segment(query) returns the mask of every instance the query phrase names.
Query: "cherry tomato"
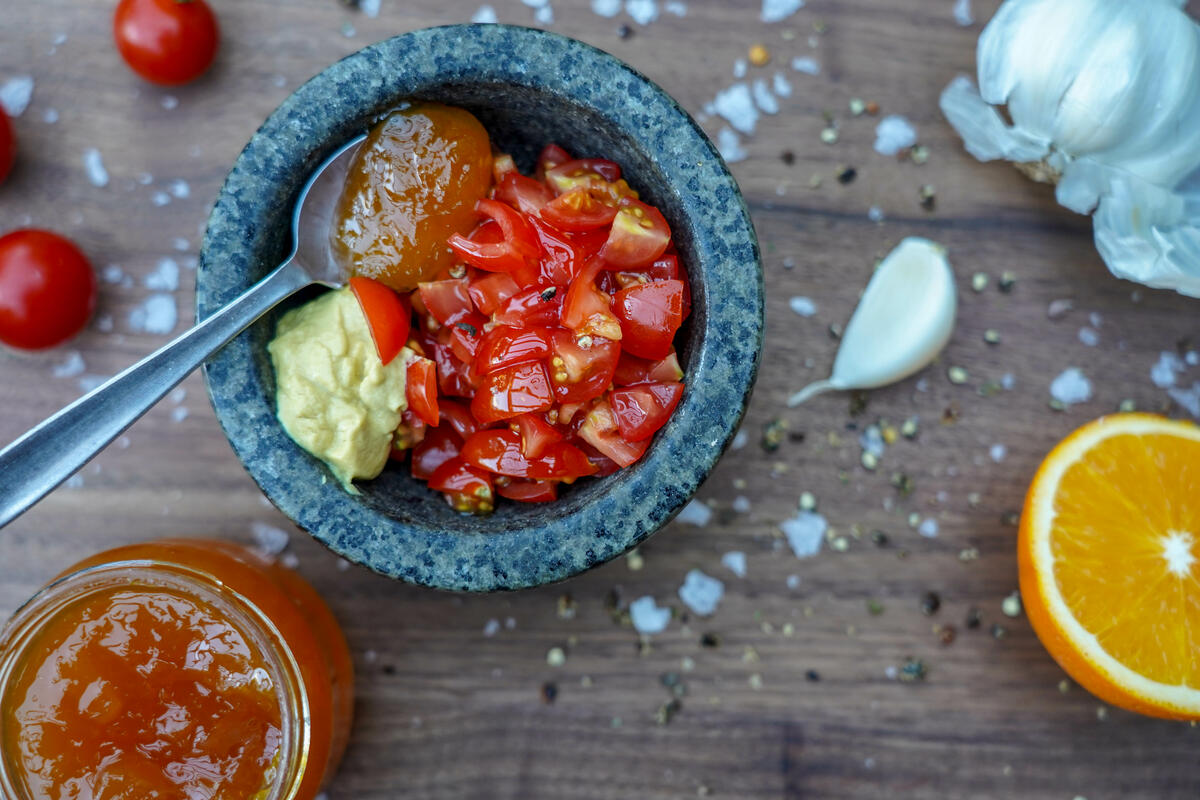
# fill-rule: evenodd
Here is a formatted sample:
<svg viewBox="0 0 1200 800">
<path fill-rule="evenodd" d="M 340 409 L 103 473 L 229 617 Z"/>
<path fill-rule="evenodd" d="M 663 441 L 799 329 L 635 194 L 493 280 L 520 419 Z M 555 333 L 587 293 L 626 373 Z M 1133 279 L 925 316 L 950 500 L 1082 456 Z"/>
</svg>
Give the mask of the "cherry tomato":
<svg viewBox="0 0 1200 800">
<path fill-rule="evenodd" d="M 571 284 L 564 299 L 560 323 L 580 335 L 591 335 L 619 341 L 622 337 L 622 325 L 611 309 L 612 297 L 596 288 L 596 278 L 604 268 L 604 262 L 594 258 L 583 270 Z"/>
<path fill-rule="evenodd" d="M 511 272 L 524 266 L 528 260 L 537 256 L 537 241 L 532 227 L 528 220 L 516 210 L 502 202 L 484 198 L 476 203 L 476 213 L 490 218 L 498 224 L 503 234 L 503 241 L 486 243 L 473 240 L 460 234 L 453 234 L 448 241 L 448 246 L 466 262 L 480 269 L 495 272 Z"/>
<path fill-rule="evenodd" d="M 539 156 L 536 170 L 535 177 L 538 182 L 543 182 L 545 179 L 546 172 L 561 164 L 571 160 L 570 154 L 565 150 L 556 144 L 551 143 L 544 147 Z"/>
<path fill-rule="evenodd" d="M 563 290 L 552 287 L 546 289 L 531 287 L 520 292 L 505 302 L 500 310 L 493 315 L 493 320 L 496 324 L 520 327 L 546 327 L 558 325 L 561 313 Z"/>
<path fill-rule="evenodd" d="M 640 358 L 627 352 L 622 352 L 612 380 L 616 386 L 626 386 L 649 382 L 676 382 L 682 380 L 683 372 L 679 364 L 677 355 L 673 350 L 668 356 L 660 361 L 652 361 Z"/>
<path fill-rule="evenodd" d="M 442 421 L 448 423 L 449 427 L 464 440 L 479 429 L 479 424 L 471 414 L 468 406 L 460 402 L 446 398 L 441 398 L 439 402 L 439 414 Z"/>
<path fill-rule="evenodd" d="M 450 336 L 449 340 L 452 351 L 457 359 L 468 365 L 473 363 L 475 354 L 482 336 L 483 327 L 487 320 L 479 314 L 471 313 L 457 321 L 449 327 Z"/>
<path fill-rule="evenodd" d="M 610 402 L 622 437 L 628 441 L 635 442 L 649 438 L 665 424 L 680 401 L 683 391 L 683 383 L 647 383 L 611 391 Z"/>
<path fill-rule="evenodd" d="M 556 399 L 563 404 L 587 401 L 602 394 L 612 382 L 621 349 L 617 342 L 600 337 L 585 337 L 586 348 L 571 331 L 559 329 L 552 333 L 553 354 L 549 362 L 549 372 Z"/>
<path fill-rule="evenodd" d="M 523 478 L 569 480 L 592 474 L 595 470 L 584 452 L 567 442 L 557 442 L 548 445 L 539 457 L 527 457 L 521 453 L 521 439 L 519 434 L 511 430 L 497 429 L 478 432 L 464 443 L 461 455 L 463 461 L 476 467 L 496 474 Z"/>
<path fill-rule="evenodd" d="M 546 411 L 554 405 L 554 394 L 544 366 L 539 362 L 532 362 L 496 371 L 483 377 L 472 399 L 471 410 L 476 419 L 485 425 L 525 413 Z"/>
<path fill-rule="evenodd" d="M 0 106 L 0 184 L 4 181 L 11 169 L 15 160 L 16 145 L 15 136 L 9 119 L 4 109 Z"/>
<path fill-rule="evenodd" d="M 519 174 L 518 169 L 514 160 L 510 154 L 503 153 L 494 156 L 493 161 L 493 183 L 498 186 L 503 180 L 506 175 L 513 174 Z"/>
<path fill-rule="evenodd" d="M 429 426 L 436 427 L 440 421 L 437 392 L 437 382 L 434 362 L 426 358 L 417 357 L 410 360 L 406 368 L 406 396 L 408 408 L 419 418 Z"/>
<path fill-rule="evenodd" d="M 404 346 L 408 339 L 411 323 L 411 306 L 407 298 L 398 294 L 385 285 L 369 278 L 356 276 L 350 278 L 348 283 L 357 298 L 366 318 L 381 362 L 386 365 L 392 361 Z"/>
<path fill-rule="evenodd" d="M 462 439 L 454 432 L 448 428 L 439 427 L 429 430 L 424 439 L 412 449 L 411 475 L 416 478 L 427 481 L 442 464 L 458 456 L 462 445 Z"/>
<path fill-rule="evenodd" d="M 528 216 L 536 216 L 554 197 L 553 191 L 543 183 L 515 172 L 511 172 L 498 179 L 495 194 L 495 199 L 502 201 Z"/>
<path fill-rule="evenodd" d="M 69 240 L 49 231 L 34 229 L 21 229 L 0 237 L 0 342 L 16 348 L 34 350 L 49 348 L 63 343 L 78 334 L 87 323 L 95 306 L 96 288 L 92 267 L 81 251 Z"/>
<path fill-rule="evenodd" d="M 577 187 L 559 196 L 545 205 L 540 212 L 542 219 L 564 231 L 583 231 L 605 227 L 611 224 L 617 213 L 617 208 L 607 198 L 586 187 Z"/>
<path fill-rule="evenodd" d="M 545 421 L 541 414 L 525 414 L 511 420 L 520 436 L 520 451 L 523 456 L 534 459 L 542 456 L 550 445 L 561 441 L 565 438 L 563 434 Z"/>
<path fill-rule="evenodd" d="M 614 162 L 602 159 L 574 159 L 560 164 L 546 171 L 545 178 L 547 184 L 559 195 L 565 194 L 573 189 L 581 187 L 590 187 L 606 191 L 604 184 L 615 182 L 621 179 L 621 168 Z"/>
<path fill-rule="evenodd" d="M 450 506 L 459 512 L 478 514 L 490 513 L 494 508 L 495 501 L 491 474 L 465 463 L 458 458 L 452 458 L 444 463 L 430 476 L 429 483 L 430 488 L 442 492 Z"/>
<path fill-rule="evenodd" d="M 627 467 L 636 462 L 649 447 L 650 439 L 634 442 L 627 441 L 621 436 L 616 417 L 607 399 L 599 399 L 592 406 L 579 430 L 580 437 L 622 468 Z"/>
<path fill-rule="evenodd" d="M 531 218 L 539 242 L 540 260 L 538 283 L 543 286 L 555 286 L 565 288 L 581 271 L 587 259 L 584 253 L 572 235 L 558 229 L 538 218 Z"/>
<path fill-rule="evenodd" d="M 451 325 L 475 312 L 469 293 L 469 281 L 465 278 L 460 278 L 418 283 L 419 295 L 422 303 L 430 315 L 443 325 Z"/>
<path fill-rule="evenodd" d="M 508 273 L 484 273 L 471 281 L 468 290 L 469 295 L 476 309 L 485 316 L 490 316 L 505 302 L 520 291 L 520 287 Z"/>
<path fill-rule="evenodd" d="M 635 269 L 651 264 L 664 253 L 670 241 L 670 229 L 664 217 L 656 208 L 631 198 L 624 198 L 613 222 L 606 242 L 600 253 L 601 257 L 612 266 L 623 269 Z"/>
<path fill-rule="evenodd" d="M 484 334 L 475 355 L 475 366 L 477 374 L 484 375 L 505 367 L 528 361 L 539 361 L 549 356 L 551 351 L 550 332 L 545 328 L 532 328 L 524 329 L 505 326 L 497 326 Z"/>
<path fill-rule="evenodd" d="M 557 489 L 558 483 L 553 481 L 541 481 L 517 479 L 510 479 L 503 483 L 498 479 L 495 483 L 495 491 L 501 496 L 515 501 L 531 503 L 550 502 L 557 499 Z"/>
<path fill-rule="evenodd" d="M 150 82 L 163 85 L 176 85 L 191 81 L 206 71 L 214 59 L 220 38 L 216 17 L 205 0 L 121 0 L 115 11 L 113 29 L 117 48 L 125 62 L 140 76 Z"/>
<path fill-rule="evenodd" d="M 671 351 L 674 336 L 682 322 L 682 307 L 683 283 L 677 280 L 669 280 L 642 284 L 618 291 L 613 298 L 613 310 L 620 323 L 622 334 L 622 348 L 635 355 L 654 360 L 665 358 Z"/>
</svg>

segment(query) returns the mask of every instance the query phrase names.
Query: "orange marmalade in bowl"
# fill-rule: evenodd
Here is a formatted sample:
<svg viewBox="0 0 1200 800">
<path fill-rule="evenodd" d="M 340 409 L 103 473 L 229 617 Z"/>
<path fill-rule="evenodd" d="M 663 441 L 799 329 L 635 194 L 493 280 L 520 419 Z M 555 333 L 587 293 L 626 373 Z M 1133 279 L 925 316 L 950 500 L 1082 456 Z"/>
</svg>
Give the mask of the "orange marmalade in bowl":
<svg viewBox="0 0 1200 800">
<path fill-rule="evenodd" d="M 165 540 L 114 549 L 80 562 L 43 589 L 15 614 L 0 634 L 0 796 L 6 800 L 65 799 L 312 800 L 340 760 L 348 736 L 353 700 L 352 664 L 344 636 L 326 605 L 301 577 L 254 552 L 234 544 L 203 540 Z"/>
</svg>

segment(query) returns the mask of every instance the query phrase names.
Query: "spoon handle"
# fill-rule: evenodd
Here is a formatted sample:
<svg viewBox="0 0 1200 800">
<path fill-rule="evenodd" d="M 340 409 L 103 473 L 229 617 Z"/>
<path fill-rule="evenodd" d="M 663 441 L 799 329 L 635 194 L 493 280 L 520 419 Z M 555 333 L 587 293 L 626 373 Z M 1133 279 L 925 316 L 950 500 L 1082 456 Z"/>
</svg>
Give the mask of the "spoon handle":
<svg viewBox="0 0 1200 800">
<path fill-rule="evenodd" d="M 51 416 L 0 451 L 0 528 L 17 517 L 86 463 L 216 351 L 280 301 L 313 281 L 300 265 L 291 258 L 254 287 L 198 325 Z"/>
</svg>

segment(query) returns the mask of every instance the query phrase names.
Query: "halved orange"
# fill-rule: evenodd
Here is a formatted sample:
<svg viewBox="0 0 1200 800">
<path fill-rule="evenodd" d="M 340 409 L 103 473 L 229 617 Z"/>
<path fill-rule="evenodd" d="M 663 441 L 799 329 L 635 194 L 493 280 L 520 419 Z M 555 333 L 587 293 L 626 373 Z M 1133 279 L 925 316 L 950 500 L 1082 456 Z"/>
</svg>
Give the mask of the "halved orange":
<svg viewBox="0 0 1200 800">
<path fill-rule="evenodd" d="M 1037 472 L 1026 499 L 1018 542 L 1021 594 L 1032 626 L 1047 649 L 1074 680 L 1108 703 L 1150 715 L 1178 719 L 1200 719 L 1200 426 L 1146 414 L 1117 414 L 1096 420 L 1071 434 L 1049 454 Z"/>
</svg>

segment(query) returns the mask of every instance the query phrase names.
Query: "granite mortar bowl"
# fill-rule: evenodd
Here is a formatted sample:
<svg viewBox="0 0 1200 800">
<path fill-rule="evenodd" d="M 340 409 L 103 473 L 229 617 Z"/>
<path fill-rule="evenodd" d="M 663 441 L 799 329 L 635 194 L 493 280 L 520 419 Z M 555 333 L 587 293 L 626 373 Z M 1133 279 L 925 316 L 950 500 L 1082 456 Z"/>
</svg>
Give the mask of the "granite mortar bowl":
<svg viewBox="0 0 1200 800">
<path fill-rule="evenodd" d="M 530 587 L 567 578 L 633 548 L 671 519 L 688 501 L 737 431 L 757 369 L 763 330 L 762 272 L 756 237 L 740 192 L 718 153 L 692 119 L 663 90 L 614 57 L 583 43 L 540 30 L 498 25 L 462 25 L 419 30 L 374 44 L 339 61 L 303 85 L 270 116 L 241 153 L 216 202 L 203 243 L 196 279 L 197 319 L 206 318 L 259 280 L 286 256 L 290 243 L 289 217 L 299 191 L 314 168 L 330 153 L 405 99 L 428 99 L 463 107 L 479 116 L 499 150 L 509 152 L 527 174 L 543 144 L 556 141 L 574 155 L 610 158 L 621 164 L 631 184 L 664 213 L 691 283 L 694 309 L 677 339 L 687 389 L 678 409 L 640 462 L 604 479 L 584 479 L 564 489 L 555 503 L 528 505 L 503 501 L 491 516 L 458 515 L 440 496 L 409 476 L 405 465 L 391 463 L 378 479 L 359 483 L 360 497 L 346 493 L 322 464 L 291 441 L 275 418 L 274 377 L 266 349 L 280 314 L 317 294 L 315 288 L 290 299 L 239 336 L 206 364 L 205 374 L 216 415 L 242 463 L 267 496 L 286 516 L 343 557 L 392 577 L 447 590 L 486 591 Z"/>
</svg>

